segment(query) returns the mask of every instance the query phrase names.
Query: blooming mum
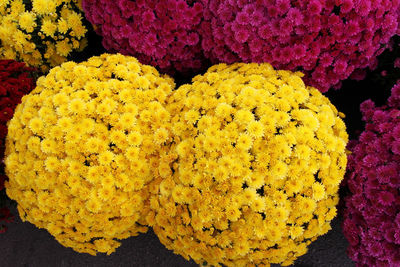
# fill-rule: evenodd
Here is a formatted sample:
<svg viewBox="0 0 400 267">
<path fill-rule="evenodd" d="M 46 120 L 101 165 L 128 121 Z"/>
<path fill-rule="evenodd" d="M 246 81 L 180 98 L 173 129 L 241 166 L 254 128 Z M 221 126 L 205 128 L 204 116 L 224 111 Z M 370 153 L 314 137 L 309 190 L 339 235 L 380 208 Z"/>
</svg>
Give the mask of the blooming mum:
<svg viewBox="0 0 400 267">
<path fill-rule="evenodd" d="M 7 133 L 7 123 L 12 117 L 16 106 L 21 102 L 21 98 L 32 90 L 35 86 L 34 69 L 26 67 L 25 63 L 18 62 L 11 60 L 0 60 L 0 190 L 4 189 L 4 183 L 5 179 L 3 159 L 5 150 L 5 140 Z"/>
<path fill-rule="evenodd" d="M 336 1 L 332 0 L 322 1 L 318 0 L 306 1 L 282 0 L 261 1 L 235 0 L 203 0 L 204 8 L 204 21 L 201 26 L 202 44 L 206 56 L 215 62 L 233 63 L 238 61 L 245 62 L 269 62 L 275 67 L 281 69 L 300 70 L 306 74 L 305 81 L 325 93 L 331 87 L 339 88 L 342 80 L 346 79 L 354 73 L 353 77 L 358 76 L 359 71 L 368 67 L 373 69 L 376 65 L 376 57 L 385 49 L 391 37 L 397 33 L 399 25 L 399 1 L 380 1 L 378 5 L 374 1 L 348 0 Z"/>
<path fill-rule="evenodd" d="M 203 67 L 204 61 L 198 29 L 203 17 L 203 6 L 198 1 L 186 0 L 145 0 L 137 1 L 121 0 L 117 1 L 105 0 L 83 0 L 83 7 L 87 19 L 96 27 L 97 33 L 103 36 L 103 45 L 107 50 L 137 57 L 143 63 L 152 65 L 168 73 L 197 71 Z"/>
<path fill-rule="evenodd" d="M 158 169 L 159 161 L 167 163 L 173 159 L 165 157 L 167 146 L 158 146 L 161 137 L 165 143 L 171 139 L 170 114 L 163 106 L 166 98 L 171 92 L 174 86 L 172 79 L 166 76 L 162 76 L 151 66 L 142 65 L 133 57 L 105 54 L 99 57 L 94 57 L 83 63 L 68 62 L 52 69 L 47 76 L 39 78 L 36 89 L 23 98 L 9 124 L 6 148 L 6 172 L 10 180 L 6 184 L 7 195 L 18 203 L 18 210 L 21 218 L 49 231 L 62 245 L 73 248 L 75 251 L 89 253 L 94 255 L 98 252 L 110 254 L 121 244 L 116 239 L 123 239 L 148 230 L 144 225 L 144 217 L 148 210 L 148 196 L 151 191 L 153 178 L 159 178 L 159 173 L 151 170 Z M 145 113 L 149 113 L 145 121 L 141 115 Z"/>
<path fill-rule="evenodd" d="M 4 165 L 5 140 L 7 133 L 7 123 L 12 117 L 16 106 L 21 102 L 21 98 L 35 87 L 34 69 L 27 67 L 25 63 L 22 63 L 11 60 L 0 60 L 0 203 L 4 203 L 5 194 L 3 191 L 5 182 L 7 178 L 5 174 Z M 0 222 L 8 223 L 12 221 L 13 217 L 8 208 L 0 204 Z M 5 232 L 7 228 L 6 225 L 0 224 L 0 233 Z"/>
<path fill-rule="evenodd" d="M 201 264 L 233 266 L 266 265 L 277 263 L 288 265 L 307 251 L 307 245 L 330 230 L 330 222 L 335 216 L 339 185 L 344 175 L 347 161 L 345 151 L 347 135 L 343 121 L 339 118 L 336 108 L 317 89 L 305 86 L 300 74 L 287 71 L 277 71 L 269 64 L 249 64 L 240 63 L 231 65 L 222 64 L 211 67 L 205 74 L 194 78 L 193 83 L 181 86 L 170 97 L 167 108 L 172 116 L 172 131 L 174 135 L 174 144 L 169 153 L 173 158 L 177 158 L 174 163 L 164 167 L 158 194 L 150 198 L 150 207 L 154 210 L 147 215 L 147 222 L 152 225 L 161 242 L 176 253 Z"/>
<path fill-rule="evenodd" d="M 46 71 L 51 67 L 59 65 L 67 60 L 72 52 L 83 50 L 87 43 L 86 35 L 89 24 L 84 20 L 82 11 L 78 0 L 31 0 L 27 1 L 19 0 L 2 0 L 0 6 L 0 58 L 7 59 L 13 59 L 26 62 L 30 66 L 41 68 L 42 71 Z"/>
<path fill-rule="evenodd" d="M 400 82 L 392 88 L 392 94 L 386 106 L 377 107 L 369 100 L 361 104 L 361 110 L 363 114 L 363 119 L 366 123 L 365 130 L 360 135 L 358 140 L 352 142 L 349 148 L 353 153 L 349 155 L 348 172 L 346 181 L 351 194 L 345 199 L 346 206 L 344 215 L 343 230 L 345 235 L 349 242 L 348 255 L 356 262 L 357 266 L 400 266 L 400 260 L 400 163 Z"/>
</svg>

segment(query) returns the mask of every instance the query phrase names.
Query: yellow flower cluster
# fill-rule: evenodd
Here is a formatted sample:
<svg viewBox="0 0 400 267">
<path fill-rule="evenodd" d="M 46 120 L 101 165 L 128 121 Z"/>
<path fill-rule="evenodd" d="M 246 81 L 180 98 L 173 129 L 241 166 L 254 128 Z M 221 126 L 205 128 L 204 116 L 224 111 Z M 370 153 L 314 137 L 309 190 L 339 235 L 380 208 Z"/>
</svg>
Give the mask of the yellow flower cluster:
<svg viewBox="0 0 400 267">
<path fill-rule="evenodd" d="M 6 153 L 6 173 L 10 179 L 6 186 L 8 196 L 17 201 L 21 218 L 49 231 L 62 245 L 70 247 L 79 252 L 86 252 L 94 255 L 98 252 L 110 254 L 121 244 L 115 239 L 123 239 L 148 230 L 144 227 L 146 214 L 151 209 L 147 205 L 150 192 L 155 191 L 153 181 L 155 174 L 151 169 L 158 169 L 160 157 L 166 162 L 172 160 L 167 154 L 167 146 L 162 145 L 171 139 L 170 113 L 164 108 L 167 99 L 175 86 L 173 80 L 167 76 L 160 76 L 156 69 L 150 66 L 142 65 L 133 57 L 105 54 L 79 64 L 68 62 L 52 69 L 46 77 L 39 78 L 36 89 L 23 98 L 9 124 Z"/>
<path fill-rule="evenodd" d="M 345 150 L 348 139 L 344 124 L 334 106 L 317 89 L 305 86 L 301 78 L 303 74 L 275 70 L 268 64 L 241 64 L 227 65 L 223 64 L 212 66 L 205 75 L 195 77 L 192 84 L 182 86 L 171 95 L 167 108 L 172 115 L 172 130 L 176 144 L 170 154 L 177 154 L 178 159 L 171 165 L 173 172 L 160 182 L 159 194 L 151 197 L 150 204 L 152 210 L 146 217 L 148 224 L 152 226 L 162 243 L 187 259 L 191 258 L 200 264 L 235 266 L 268 266 L 273 263 L 289 265 L 298 257 L 306 253 L 307 245 L 330 230 L 330 222 L 335 216 L 339 185 L 344 175 L 347 160 Z"/>
<path fill-rule="evenodd" d="M 66 61 L 70 53 L 74 51 L 81 51 L 87 44 L 86 34 L 88 25 L 85 21 L 83 13 L 80 7 L 80 1 L 76 0 L 0 0 L 0 58 L 7 59 L 13 59 L 26 62 L 29 66 L 40 67 L 42 71 L 47 71 L 50 67 L 57 66 Z"/>
</svg>

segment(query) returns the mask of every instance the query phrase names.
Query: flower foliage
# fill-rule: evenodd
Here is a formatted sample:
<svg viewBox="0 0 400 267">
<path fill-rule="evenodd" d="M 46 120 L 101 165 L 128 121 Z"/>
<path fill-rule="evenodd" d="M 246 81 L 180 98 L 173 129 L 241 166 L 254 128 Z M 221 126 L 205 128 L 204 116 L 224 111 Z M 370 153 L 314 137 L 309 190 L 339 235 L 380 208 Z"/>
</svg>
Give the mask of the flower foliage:
<svg viewBox="0 0 400 267">
<path fill-rule="evenodd" d="M 142 65 L 134 58 L 117 55 L 104 54 L 79 64 L 68 62 L 52 69 L 47 76 L 38 79 L 37 86 L 29 95 L 22 98 L 22 103 L 17 108 L 13 117 L 10 121 L 6 146 L 6 172 L 10 180 L 6 184 L 6 191 L 9 197 L 17 201 L 19 214 L 21 218 L 49 231 L 61 244 L 77 251 L 93 254 L 100 252 L 110 254 L 121 244 L 115 239 L 123 239 L 147 230 L 142 223 L 146 210 L 145 203 L 153 177 L 152 169 L 158 166 L 159 155 L 166 146 L 159 146 L 170 138 L 169 123 L 169 113 L 163 108 L 163 104 L 174 86 L 172 78 L 160 76 L 153 67 Z"/>
<path fill-rule="evenodd" d="M 277 0 L 251 1 L 247 0 L 203 0 L 205 7 L 205 21 L 202 25 L 203 38 L 202 45 L 207 57 L 215 61 L 230 63 L 238 61 L 251 62 L 269 62 L 276 68 L 302 71 L 306 73 L 306 83 L 318 87 L 323 93 L 333 86 L 339 88 L 342 80 L 347 79 L 353 72 L 353 77 L 357 77 L 362 69 L 376 67 L 376 58 L 384 49 L 392 36 L 398 31 L 399 23 L 399 1 L 385 0 L 372 1 L 368 0 L 313 0 L 309 1 Z"/>
<path fill-rule="evenodd" d="M 368 100 L 361 105 L 361 110 L 363 114 L 363 119 L 366 123 L 365 129 L 357 141 L 352 142 L 350 149 L 353 153 L 349 156 L 347 182 L 351 195 L 346 198 L 346 207 L 343 226 L 344 233 L 350 244 L 348 251 L 349 256 L 360 266 L 400 266 L 400 260 L 400 162 L 400 82 L 392 88 L 392 94 L 386 107 L 376 107 L 372 101 Z"/>
<path fill-rule="evenodd" d="M 85 37 L 87 30 L 81 9 L 78 6 L 78 0 L 31 0 L 27 1 L 19 0 L 0 0 L 0 58 L 20 60 L 26 62 L 29 66 L 40 67 L 42 71 L 46 71 L 51 67 L 56 66 L 66 61 L 71 52 L 82 50 L 86 45 L 87 41 Z"/>
<path fill-rule="evenodd" d="M 97 28 L 97 32 L 103 36 L 103 44 L 106 49 L 137 57 L 143 63 L 159 67 L 163 71 L 170 73 L 179 72 L 189 72 L 193 70 L 199 70 L 203 64 L 203 60 L 200 39 L 198 32 L 198 28 L 203 17 L 203 7 L 198 1 L 188 0 L 140 0 L 136 1 L 124 0 L 83 0 L 83 6 L 87 19 Z"/>
<path fill-rule="evenodd" d="M 22 96 L 28 94 L 35 86 L 35 80 L 32 74 L 33 74 L 34 70 L 30 68 L 26 67 L 25 63 L 22 63 L 11 60 L 0 60 L 0 190 L 4 190 L 4 182 L 6 179 L 4 172 L 4 167 L 3 160 L 5 148 L 5 140 L 7 133 L 7 122 L 12 118 L 15 108 L 21 101 Z"/>
<path fill-rule="evenodd" d="M 177 157 L 170 172 L 160 184 L 159 194 L 150 198 L 150 205 L 154 212 L 148 214 L 147 219 L 162 243 L 187 259 L 191 258 L 200 264 L 206 261 L 209 265 L 244 266 L 251 263 L 262 266 L 272 263 L 291 264 L 297 257 L 307 252 L 307 245 L 330 229 L 330 221 L 336 216 L 337 191 L 344 174 L 347 161 L 345 151 L 348 135 L 336 109 L 317 89 L 305 86 L 301 78 L 302 74 L 285 71 L 275 71 L 270 64 L 250 64 L 238 63 L 233 65 L 220 64 L 209 69 L 205 75 L 195 77 L 192 84 L 182 86 L 172 94 L 167 107 L 173 116 L 172 121 L 175 144 L 170 157 Z"/>
</svg>

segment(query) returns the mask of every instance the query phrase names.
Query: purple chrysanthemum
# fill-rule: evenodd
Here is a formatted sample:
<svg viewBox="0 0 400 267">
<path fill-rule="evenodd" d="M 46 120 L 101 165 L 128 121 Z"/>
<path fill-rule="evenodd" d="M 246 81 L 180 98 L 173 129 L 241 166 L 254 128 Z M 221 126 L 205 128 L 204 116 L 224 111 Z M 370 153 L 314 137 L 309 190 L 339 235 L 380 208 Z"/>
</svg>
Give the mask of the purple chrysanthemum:
<svg viewBox="0 0 400 267">
<path fill-rule="evenodd" d="M 400 154 L 400 82 L 392 88 L 392 94 L 388 101 L 388 105 L 381 107 L 376 107 L 372 101 L 366 101 L 361 106 L 363 117 L 367 124 L 364 131 L 356 142 L 352 142 L 349 148 L 352 153 L 348 158 L 348 171 L 346 181 L 351 193 L 346 199 L 346 204 L 343 227 L 344 233 L 350 244 L 348 251 L 349 256 L 360 266 L 400 266 Z"/>
</svg>

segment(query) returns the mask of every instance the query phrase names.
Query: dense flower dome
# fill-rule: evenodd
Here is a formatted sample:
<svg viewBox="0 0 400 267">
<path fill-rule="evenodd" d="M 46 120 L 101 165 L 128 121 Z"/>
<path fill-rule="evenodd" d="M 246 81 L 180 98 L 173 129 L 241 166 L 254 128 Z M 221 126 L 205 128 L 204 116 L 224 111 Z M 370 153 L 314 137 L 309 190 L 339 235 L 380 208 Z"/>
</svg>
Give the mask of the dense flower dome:
<svg viewBox="0 0 400 267">
<path fill-rule="evenodd" d="M 203 6 L 198 1 L 190 0 L 140 0 L 136 1 L 124 0 L 83 0 L 83 6 L 88 20 L 92 23 L 103 38 L 103 46 L 109 51 L 135 56 L 143 63 L 155 66 L 164 72 L 172 74 L 176 72 L 186 73 L 203 68 L 204 62 L 198 29 L 203 17 Z"/>
<path fill-rule="evenodd" d="M 300 70 L 306 74 L 304 81 L 324 92 L 333 87 L 339 88 L 342 80 L 349 77 L 360 78 L 360 72 L 367 67 L 373 68 L 377 65 L 376 58 L 385 48 L 391 37 L 395 35 L 399 26 L 399 0 L 313 0 L 309 1 L 277 0 L 252 1 L 248 0 L 202 0 L 205 6 L 204 19 L 202 26 L 202 46 L 206 54 L 212 61 L 230 63 L 239 61 L 244 62 L 267 62 L 280 69 Z"/>
<path fill-rule="evenodd" d="M 348 255 L 360 266 L 400 266 L 400 161 L 400 82 L 393 87 L 387 106 L 377 108 L 371 100 L 367 101 L 362 104 L 363 119 L 366 123 L 365 129 L 357 141 L 351 143 L 349 148 L 353 152 L 349 155 L 348 172 L 346 181 L 351 193 L 345 200 L 346 206 L 343 227 L 344 233 L 349 242 Z"/>
<path fill-rule="evenodd" d="M 239 63 L 232 65 L 221 64 L 211 67 L 205 74 L 194 78 L 193 83 L 181 86 L 171 96 L 167 108 L 172 116 L 172 131 L 174 135 L 174 144 L 170 152 L 171 158 L 176 158 L 171 167 L 160 183 L 159 193 L 150 198 L 150 206 L 154 211 L 147 215 L 147 220 L 164 245 L 187 259 L 191 258 L 199 264 L 234 266 L 267 266 L 271 263 L 291 264 L 298 257 L 306 253 L 307 245 L 330 230 L 330 222 L 336 216 L 337 192 L 345 171 L 347 161 L 345 151 L 348 135 L 336 109 L 317 89 L 305 86 L 301 78 L 302 74 L 285 71 L 275 71 L 270 64 L 250 64 Z"/>
<path fill-rule="evenodd" d="M 174 87 L 172 79 L 166 76 L 160 76 L 156 69 L 150 66 L 142 65 L 133 57 L 105 54 L 99 57 L 94 57 L 83 63 L 68 62 L 52 69 L 47 76 L 38 79 L 37 86 L 31 93 L 23 98 L 9 124 L 6 148 L 6 172 L 10 180 L 6 184 L 7 195 L 18 203 L 18 210 L 21 218 L 49 231 L 62 245 L 73 248 L 76 252 L 86 252 L 94 255 L 98 252 L 110 254 L 121 244 L 116 239 L 123 239 L 148 230 L 143 226 L 146 213 L 146 203 L 154 175 L 151 169 L 158 168 L 159 156 L 165 154 L 166 146 L 160 146 L 170 138 L 169 112 L 162 106 Z"/>
<path fill-rule="evenodd" d="M 5 140 L 7 133 L 7 123 L 12 117 L 16 106 L 21 102 L 21 98 L 35 88 L 35 84 L 34 69 L 27 67 L 25 63 L 18 62 L 11 60 L 0 60 L 0 190 L 4 190 L 4 181 L 6 180 L 6 176 L 4 172 L 4 165 L 3 161 L 5 149 Z"/>
<path fill-rule="evenodd" d="M 87 44 L 86 34 L 88 29 L 78 0 L 0 0 L 0 58 L 5 59 L 12 59 L 26 62 L 28 65 L 40 68 L 42 71 L 46 71 L 51 67 L 59 65 L 67 60 L 70 54 L 75 51 L 81 51 Z"/>
</svg>

